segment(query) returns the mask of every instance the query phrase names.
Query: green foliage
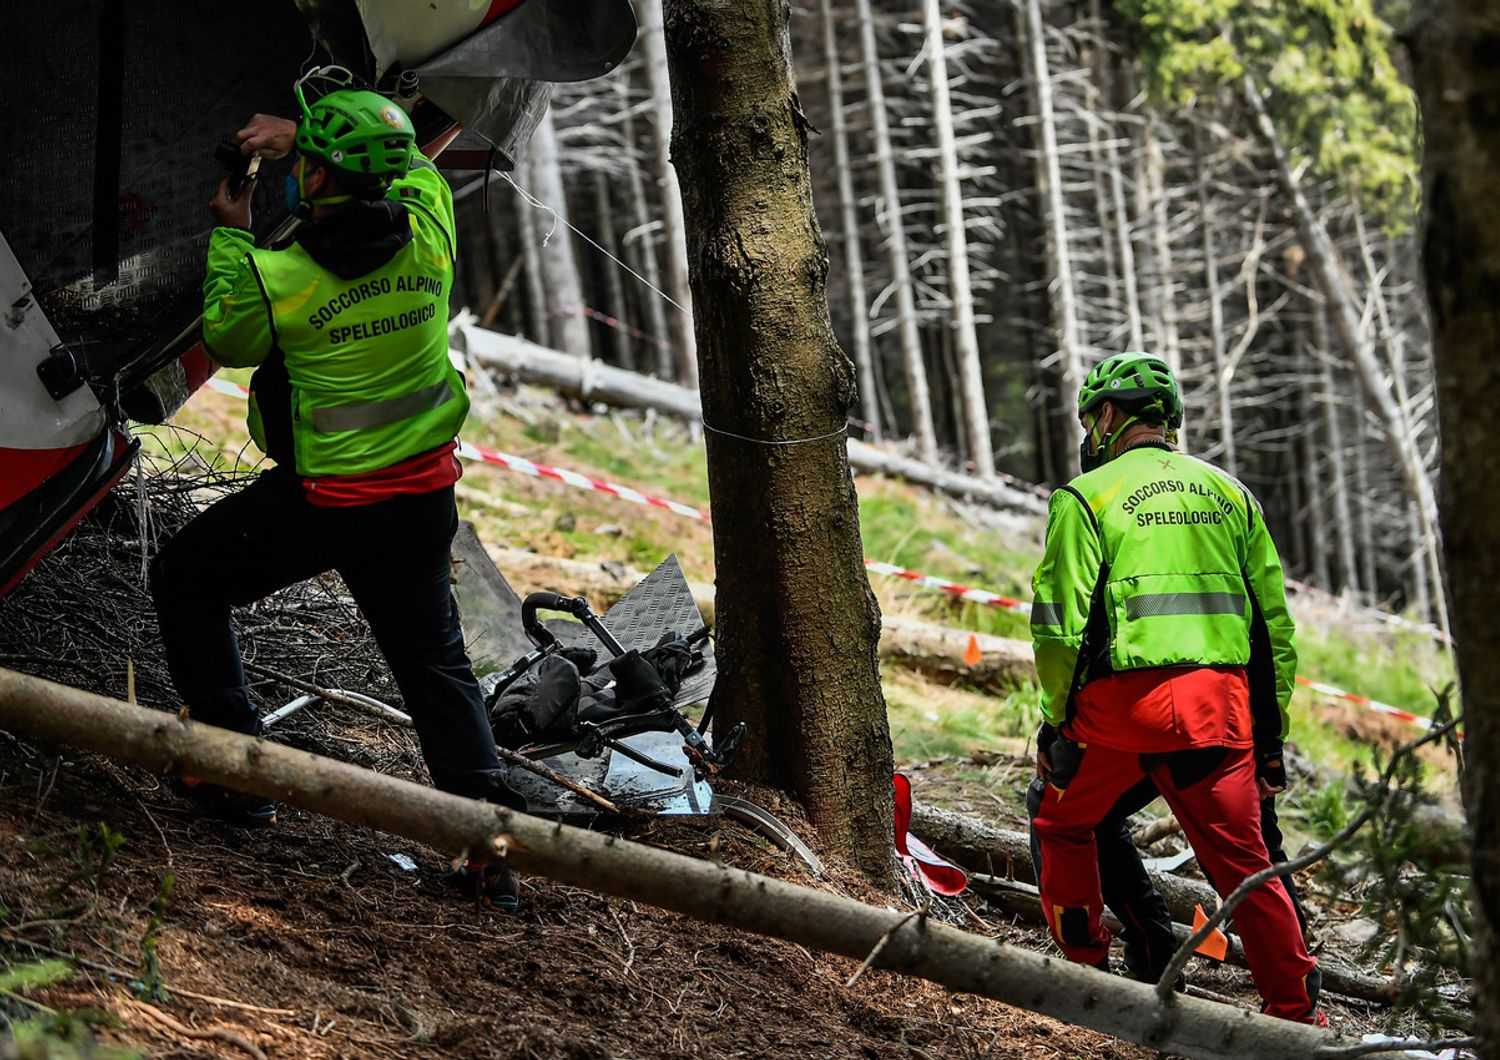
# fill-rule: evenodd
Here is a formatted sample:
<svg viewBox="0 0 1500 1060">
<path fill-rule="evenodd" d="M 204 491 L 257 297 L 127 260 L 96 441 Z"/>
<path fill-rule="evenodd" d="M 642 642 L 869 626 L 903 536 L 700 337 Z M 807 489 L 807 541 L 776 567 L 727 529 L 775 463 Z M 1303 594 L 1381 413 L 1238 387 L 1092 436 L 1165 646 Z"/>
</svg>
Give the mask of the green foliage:
<svg viewBox="0 0 1500 1060">
<path fill-rule="evenodd" d="M 0 993 L 11 995 L 31 989 L 48 987 L 69 978 L 74 970 L 68 962 L 60 959 L 47 959 L 8 967 L 0 971 Z"/>
<path fill-rule="evenodd" d="M 140 942 L 141 962 L 140 980 L 132 984 L 138 997 L 145 1001 L 157 1001 L 165 999 L 164 979 L 157 950 L 160 935 L 172 891 L 175 885 L 175 875 L 166 872 L 161 878 L 158 892 L 153 902 L 151 915 Z"/>
<path fill-rule="evenodd" d="M 1267 95 L 1267 107 L 1294 160 L 1311 162 L 1320 176 L 1336 181 L 1395 227 L 1411 222 L 1417 201 L 1419 128 L 1415 96 L 1399 75 L 1391 58 L 1393 30 L 1375 11 L 1370 0 L 1118 0 L 1117 9 L 1131 21 L 1155 97 L 1175 105 L 1191 105 L 1200 95 L 1213 95 L 1248 74 Z"/>
<path fill-rule="evenodd" d="M 73 834 L 71 843 L 61 844 L 49 839 L 39 839 L 30 845 L 31 852 L 44 856 L 65 857 L 72 865 L 74 871 L 46 892 L 49 899 L 63 895 L 76 884 L 82 883 L 97 894 L 118 852 L 126 842 L 126 837 L 112 831 L 107 824 L 101 821 L 92 826 L 80 825 Z"/>
<path fill-rule="evenodd" d="M 1303 799 L 1303 814 L 1308 826 L 1326 837 L 1330 837 L 1348 825 L 1349 815 L 1344 786 L 1339 782 L 1331 782 L 1315 790 L 1310 797 Z"/>
<path fill-rule="evenodd" d="M 1427 798 L 1423 788 L 1424 771 L 1412 744 L 1395 752 L 1386 762 L 1382 750 L 1375 751 L 1376 769 L 1372 774 L 1358 767 L 1353 774 L 1357 800 L 1365 805 L 1369 820 L 1323 869 L 1341 891 L 1361 895 L 1363 913 L 1381 927 L 1366 946 L 1363 959 L 1393 968 L 1397 991 L 1387 1026 L 1394 1027 L 1410 1012 L 1442 1029 L 1466 1029 L 1473 1014 L 1453 1008 L 1441 995 L 1438 987 L 1466 975 L 1470 967 L 1470 940 L 1473 930 L 1468 865 L 1452 863 L 1453 852 L 1466 849 L 1462 838 L 1434 826 L 1432 817 L 1415 812 Z M 1439 693 L 1434 718 L 1439 730 L 1450 720 L 1449 689 Z"/>
<path fill-rule="evenodd" d="M 99 1045 L 94 1041 L 91 1030 L 94 1026 L 116 1026 L 119 1021 L 111 1014 L 102 1010 L 87 1009 L 43 1014 L 29 1020 L 13 1023 L 10 1028 L 14 1043 L 16 1060 L 139 1060 L 141 1054 L 131 1050 Z"/>
</svg>

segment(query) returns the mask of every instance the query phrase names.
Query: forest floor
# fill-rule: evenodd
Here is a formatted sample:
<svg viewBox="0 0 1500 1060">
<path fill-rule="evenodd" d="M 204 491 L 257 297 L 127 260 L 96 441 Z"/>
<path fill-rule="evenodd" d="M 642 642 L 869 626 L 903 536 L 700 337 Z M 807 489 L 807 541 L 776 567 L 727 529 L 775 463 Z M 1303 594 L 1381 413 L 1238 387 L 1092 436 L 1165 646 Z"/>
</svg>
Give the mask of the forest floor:
<svg viewBox="0 0 1500 1060">
<path fill-rule="evenodd" d="M 102 758 L 0 737 L 0 1014 L 54 1025 L 93 1020 L 100 1039 L 154 1056 L 508 1056 L 1149 1057 L 1156 1053 L 927 983 L 871 971 L 846 988 L 857 963 L 531 877 L 518 915 L 485 910 L 443 886 L 440 858 L 421 846 L 290 809 L 266 832 L 241 834 L 195 817 L 152 774 Z M 1035 727 L 1034 689 L 990 696 L 888 667 L 884 679 L 899 765 L 913 777 L 917 797 L 1019 828 L 1028 769 L 1027 736 Z M 488 543 L 648 568 L 675 550 L 691 579 L 712 580 L 709 526 L 552 483 L 469 465 L 460 497 Z M 475 422 L 487 433 L 472 440 L 703 506 L 701 450 L 676 425 L 572 414 L 543 397 L 522 394 Z M 976 512 L 893 482 L 860 481 L 866 548 L 871 557 L 1020 596 L 1037 551 L 1036 528 Z M 1419 637 L 1393 635 L 1341 607 L 1303 611 L 1305 658 L 1342 668 L 1316 677 L 1419 710 L 1426 689 L 1443 682 L 1445 660 Z M 294 717 L 277 739 L 413 779 L 422 773 L 411 737 L 331 705 Z M 1304 752 L 1337 770 L 1410 733 L 1396 722 L 1302 691 L 1296 702 Z M 652 823 L 631 837 L 805 883 L 807 871 L 740 826 L 716 818 Z M 150 648 L 154 628 L 146 608 L 136 621 L 88 634 L 118 656 L 69 682 L 121 697 L 128 679 L 144 702 L 168 705 Z M 204 393 L 189 406 L 182 431 L 158 431 L 160 453 L 235 456 L 244 437 L 234 399 Z M 882 608 L 984 632 L 1023 635 L 1021 617 L 879 580 Z M 1330 784 L 1288 798 L 1295 839 L 1328 833 L 1344 812 L 1342 791 Z M 968 898 L 959 923 L 1017 945 L 1048 952 L 1046 933 Z M 1189 971 L 1195 985 L 1252 1007 L 1256 996 L 1244 971 L 1198 962 Z M 1319 903 L 1319 932 L 1330 951 L 1354 957 L 1357 907 Z M 1330 998 L 1326 1007 L 1337 1030 L 1376 1029 L 1380 1011 Z M 720 781 L 720 790 L 751 795 L 817 846 L 794 803 Z M 0 664 L 59 652 L 39 643 L 0 643 Z M 836 873 L 816 885 L 870 901 L 858 880 Z M 365 690 L 392 700 L 387 676 L 367 666 Z M 141 608 L 145 595 L 125 580 L 109 591 Z M 56 953 L 82 960 L 69 973 L 37 963 Z M 18 591 L 0 612 L 36 601 Z M 1429 772 L 1440 790 L 1446 773 L 1435 759 Z M 285 691 L 270 681 L 260 689 L 269 701 Z M 248 648 L 270 643 L 257 626 Z"/>
</svg>

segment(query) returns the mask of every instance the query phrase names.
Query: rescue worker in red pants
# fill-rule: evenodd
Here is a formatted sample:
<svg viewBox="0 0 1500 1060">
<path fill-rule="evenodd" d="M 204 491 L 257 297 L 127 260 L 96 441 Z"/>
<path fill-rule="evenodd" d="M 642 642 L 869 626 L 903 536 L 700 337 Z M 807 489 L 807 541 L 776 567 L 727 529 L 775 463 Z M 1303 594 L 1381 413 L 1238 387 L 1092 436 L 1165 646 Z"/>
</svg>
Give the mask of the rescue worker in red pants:
<svg viewBox="0 0 1500 1060">
<path fill-rule="evenodd" d="M 1108 358 L 1092 369 L 1079 393 L 1083 473 L 1052 494 L 1043 559 L 1035 575 L 1031 625 L 1046 725 L 1055 730 L 1045 766 L 1048 783 L 1032 823 L 1041 851 L 1041 899 L 1054 937 L 1070 960 L 1107 968 L 1110 936 L 1101 921 L 1102 898 L 1095 830 L 1127 792 L 1149 776 L 1179 819 L 1200 863 L 1223 896 L 1271 862 L 1261 833 L 1260 792 L 1284 787 L 1283 746 L 1297 659 L 1280 563 L 1257 501 L 1233 476 L 1178 451 L 1173 443 L 1184 412 L 1177 383 L 1162 359 L 1128 352 Z M 1255 890 L 1234 913 L 1250 968 L 1268 1014 L 1300 1022 L 1326 1024 L 1317 1004 L 1320 975 L 1305 946 L 1293 904 L 1280 880 Z"/>
</svg>

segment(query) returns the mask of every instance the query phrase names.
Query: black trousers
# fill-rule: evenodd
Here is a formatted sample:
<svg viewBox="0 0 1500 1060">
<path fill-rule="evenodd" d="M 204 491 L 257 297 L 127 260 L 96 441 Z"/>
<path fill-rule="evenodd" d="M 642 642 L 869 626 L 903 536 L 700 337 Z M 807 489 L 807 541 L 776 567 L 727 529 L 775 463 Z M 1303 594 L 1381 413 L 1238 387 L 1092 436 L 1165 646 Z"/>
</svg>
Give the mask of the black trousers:
<svg viewBox="0 0 1500 1060">
<path fill-rule="evenodd" d="M 194 719 L 247 734 L 259 734 L 261 722 L 242 667 L 230 610 L 329 570 L 338 570 L 365 616 L 397 682 L 435 786 L 453 793 L 515 805 L 518 798 L 503 781 L 490 726 L 464 645 L 450 583 L 450 546 L 458 522 L 452 487 L 351 508 L 319 507 L 308 502 L 296 476 L 275 468 L 199 515 L 163 548 L 151 565 L 151 586 L 172 680 Z"/>
<path fill-rule="evenodd" d="M 1126 965 L 1138 980 L 1156 984 L 1177 947 L 1170 910 L 1152 882 L 1126 821 L 1159 797 L 1160 792 L 1149 777 L 1125 793 L 1095 830 L 1101 888 L 1105 904 L 1121 923 Z M 1261 801 L 1261 832 L 1273 865 L 1288 861 L 1274 798 Z M 1308 925 L 1295 882 L 1290 876 L 1282 879 L 1304 934 Z M 1045 781 L 1033 779 L 1027 793 L 1028 813 L 1034 818 L 1040 808 Z M 1041 876 L 1041 852 L 1034 829 L 1031 834 L 1032 860 L 1038 880 Z"/>
</svg>

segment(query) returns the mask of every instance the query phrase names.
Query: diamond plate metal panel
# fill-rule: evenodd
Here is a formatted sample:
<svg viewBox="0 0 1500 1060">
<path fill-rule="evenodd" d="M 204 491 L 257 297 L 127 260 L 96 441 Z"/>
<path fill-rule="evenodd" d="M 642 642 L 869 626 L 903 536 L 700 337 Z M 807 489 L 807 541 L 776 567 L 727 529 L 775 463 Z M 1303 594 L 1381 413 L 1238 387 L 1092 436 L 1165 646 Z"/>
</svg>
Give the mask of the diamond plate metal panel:
<svg viewBox="0 0 1500 1060">
<path fill-rule="evenodd" d="M 626 649 L 643 650 L 655 646 L 663 633 L 672 630 L 687 636 L 703 626 L 704 622 L 675 554 L 670 556 L 603 616 L 604 624 Z M 712 690 L 716 674 L 711 641 L 702 642 L 704 662 L 700 668 L 687 676 L 674 702 L 680 708 L 706 699 Z M 565 643 L 594 647 L 605 660 L 609 655 L 597 638 L 580 623 L 560 621 L 546 624 Z"/>
</svg>

